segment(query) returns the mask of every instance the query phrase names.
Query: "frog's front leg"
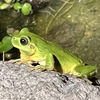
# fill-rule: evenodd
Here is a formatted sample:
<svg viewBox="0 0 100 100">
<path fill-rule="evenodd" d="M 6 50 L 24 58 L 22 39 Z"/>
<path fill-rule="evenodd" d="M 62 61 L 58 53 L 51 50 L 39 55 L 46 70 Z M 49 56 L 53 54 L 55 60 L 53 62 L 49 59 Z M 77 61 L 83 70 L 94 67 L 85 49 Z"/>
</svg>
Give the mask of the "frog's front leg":
<svg viewBox="0 0 100 100">
<path fill-rule="evenodd" d="M 24 64 L 29 66 L 32 67 L 32 65 L 33 61 L 25 61 L 21 59 L 12 59 L 14 60 L 9 60 L 9 62 L 20 64 Z"/>
<path fill-rule="evenodd" d="M 54 59 L 52 54 L 47 54 L 46 59 L 45 59 L 42 61 L 37 62 L 39 63 L 39 65 L 32 67 L 30 67 L 30 71 L 35 70 L 43 71 L 44 70 L 54 70 Z"/>
<path fill-rule="evenodd" d="M 9 60 L 9 62 L 20 64 L 22 64 L 22 60 L 20 59 L 12 59 L 14 60 Z"/>
</svg>

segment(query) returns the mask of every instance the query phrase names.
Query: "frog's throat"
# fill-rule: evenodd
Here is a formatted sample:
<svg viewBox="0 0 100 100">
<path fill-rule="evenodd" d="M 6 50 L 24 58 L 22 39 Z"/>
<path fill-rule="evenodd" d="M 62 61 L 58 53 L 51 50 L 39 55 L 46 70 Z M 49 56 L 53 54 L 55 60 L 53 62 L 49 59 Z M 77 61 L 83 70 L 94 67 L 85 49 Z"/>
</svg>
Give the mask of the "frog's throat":
<svg viewBox="0 0 100 100">
<path fill-rule="evenodd" d="M 36 54 L 36 50 L 35 49 L 33 53 L 32 54 L 30 50 L 30 53 L 28 52 L 23 51 L 25 50 L 20 50 L 21 55 L 26 55 L 31 57 L 32 56 Z"/>
</svg>

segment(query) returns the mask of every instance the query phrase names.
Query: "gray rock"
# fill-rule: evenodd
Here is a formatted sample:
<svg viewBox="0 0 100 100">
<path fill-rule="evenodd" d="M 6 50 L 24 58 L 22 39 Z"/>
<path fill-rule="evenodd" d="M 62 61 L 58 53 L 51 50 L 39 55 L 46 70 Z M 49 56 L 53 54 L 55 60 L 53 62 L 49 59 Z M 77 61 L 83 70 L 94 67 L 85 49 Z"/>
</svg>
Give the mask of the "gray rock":
<svg viewBox="0 0 100 100">
<path fill-rule="evenodd" d="M 43 37 L 48 40 L 56 43 L 59 44 L 65 48 L 65 47 L 69 47 L 73 45 L 78 42 L 78 41 L 84 37 L 84 32 L 85 34 L 86 29 L 85 25 L 81 23 L 68 23 L 67 21 L 63 23 L 62 24 L 55 27 L 49 32 L 50 33 L 46 35 L 48 36 Z"/>
<path fill-rule="evenodd" d="M 75 78 L 74 76 L 68 75 L 64 75 L 57 72 L 51 71 L 38 72 L 37 70 L 30 72 L 27 70 L 30 68 L 25 65 L 19 65 L 10 63 L 6 61 L 7 62 L 2 62 L 1 60 L 0 65 L 0 100 L 100 100 L 100 87 L 98 86 L 90 85 L 83 80 L 79 78 Z"/>
</svg>

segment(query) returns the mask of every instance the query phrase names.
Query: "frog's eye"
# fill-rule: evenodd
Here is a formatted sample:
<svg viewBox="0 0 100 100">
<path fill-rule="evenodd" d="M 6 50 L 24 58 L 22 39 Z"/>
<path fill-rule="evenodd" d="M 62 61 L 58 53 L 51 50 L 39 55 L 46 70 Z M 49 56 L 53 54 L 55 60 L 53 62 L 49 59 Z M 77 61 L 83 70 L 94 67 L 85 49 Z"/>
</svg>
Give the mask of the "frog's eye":
<svg viewBox="0 0 100 100">
<path fill-rule="evenodd" d="M 25 37 L 21 37 L 20 42 L 22 45 L 27 45 L 28 43 L 28 39 Z"/>
</svg>

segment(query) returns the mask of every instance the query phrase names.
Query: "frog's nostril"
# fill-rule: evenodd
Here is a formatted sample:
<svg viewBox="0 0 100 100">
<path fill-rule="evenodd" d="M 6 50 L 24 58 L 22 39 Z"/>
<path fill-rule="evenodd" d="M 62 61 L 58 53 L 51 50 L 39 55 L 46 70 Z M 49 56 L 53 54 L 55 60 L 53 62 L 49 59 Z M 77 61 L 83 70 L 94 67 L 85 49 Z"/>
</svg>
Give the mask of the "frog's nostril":
<svg viewBox="0 0 100 100">
<path fill-rule="evenodd" d="M 16 40 L 16 38 L 14 37 L 11 39 Z"/>
</svg>

